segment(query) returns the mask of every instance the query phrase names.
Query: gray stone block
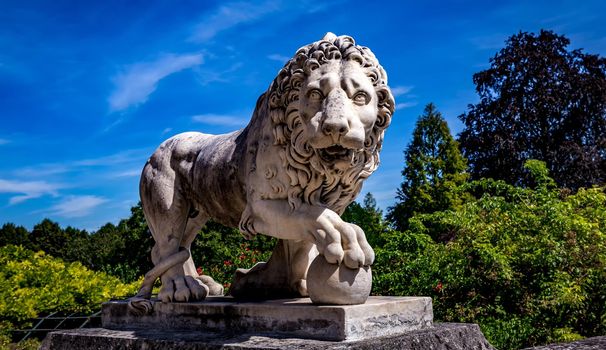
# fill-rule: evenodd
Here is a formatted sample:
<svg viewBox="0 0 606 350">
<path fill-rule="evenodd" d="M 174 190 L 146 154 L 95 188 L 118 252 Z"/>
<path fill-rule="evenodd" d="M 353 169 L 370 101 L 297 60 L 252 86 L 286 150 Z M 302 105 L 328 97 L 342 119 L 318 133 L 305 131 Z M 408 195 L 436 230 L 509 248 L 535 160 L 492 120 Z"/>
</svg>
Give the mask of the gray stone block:
<svg viewBox="0 0 606 350">
<path fill-rule="evenodd" d="M 359 350 L 391 350 L 395 349 L 406 350 L 495 350 L 487 341 L 476 324 L 450 324 L 442 323 L 430 328 L 407 332 L 402 334 L 379 337 L 371 337 L 362 340 L 344 341 L 326 341 L 307 339 L 302 339 L 274 336 L 261 336 L 242 334 L 233 336 L 201 332 L 143 329 L 126 331 L 102 329 L 90 329 L 64 330 L 50 333 L 44 341 L 41 350 L 85 350 L 90 349 L 127 350 L 144 349 L 149 350 L 172 349 L 194 350 L 227 349 L 239 350 L 254 349 L 278 349 L 291 350 L 295 349 L 318 350 L 342 350 L 346 349 Z"/>
<path fill-rule="evenodd" d="M 371 297 L 362 305 L 315 305 L 307 298 L 273 300 L 261 302 L 238 302 L 229 297 L 209 297 L 204 302 L 180 303 L 169 303 L 155 302 L 151 315 L 137 316 L 130 314 L 125 301 L 114 301 L 103 304 L 102 326 L 107 329 L 120 330 L 155 329 L 167 331 L 189 331 L 206 333 L 271 335 L 275 336 L 339 341 L 344 340 L 354 340 L 393 335 L 430 327 L 433 323 L 433 316 L 431 298 L 425 297 Z"/>
<path fill-rule="evenodd" d="M 552 344 L 541 346 L 524 349 L 525 350 L 602 350 L 606 349 L 606 336 L 601 336 L 599 337 L 595 337 L 573 342 L 565 343 Z"/>
</svg>

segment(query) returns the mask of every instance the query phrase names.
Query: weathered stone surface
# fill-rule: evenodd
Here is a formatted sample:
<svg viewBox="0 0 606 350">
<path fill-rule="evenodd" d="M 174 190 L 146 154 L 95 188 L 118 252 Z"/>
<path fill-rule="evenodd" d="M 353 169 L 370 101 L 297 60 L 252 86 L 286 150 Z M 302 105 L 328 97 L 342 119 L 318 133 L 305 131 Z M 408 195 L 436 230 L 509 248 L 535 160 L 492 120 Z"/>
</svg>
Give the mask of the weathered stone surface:
<svg viewBox="0 0 606 350">
<path fill-rule="evenodd" d="M 606 336 L 601 336 L 599 337 L 595 337 L 573 342 L 566 343 L 552 344 L 541 346 L 524 349 L 525 350 L 602 350 L 606 349 Z"/>
<path fill-rule="evenodd" d="M 204 302 L 181 303 L 154 303 L 151 314 L 138 316 L 129 313 L 126 300 L 103 303 L 102 326 L 108 329 L 155 329 L 162 330 L 215 332 L 233 334 L 270 334 L 291 337 L 331 340 L 351 340 L 391 335 L 431 327 L 433 323 L 433 316 L 431 298 L 425 297 L 369 297 L 365 304 L 355 305 L 315 305 L 307 298 L 274 300 L 262 302 L 236 302 L 230 297 L 209 297 Z"/>
<path fill-rule="evenodd" d="M 370 266 L 351 269 L 343 264 L 338 265 L 329 263 L 321 256 L 317 256 L 310 266 L 307 277 L 307 284 L 310 300 L 316 304 L 348 305 L 357 304 L 363 304 L 367 299 L 370 293 L 372 285 L 372 275 Z"/>
<path fill-rule="evenodd" d="M 210 278 L 199 275 L 189 252 L 192 242 L 202 226 L 210 219 L 225 225 L 238 228 L 247 237 L 263 234 L 282 239 L 270 261 L 248 270 L 240 270 L 231 287 L 235 296 L 254 297 L 265 295 L 284 297 L 308 295 L 306 276 L 311 262 L 319 255 L 335 266 L 341 264 L 355 270 L 372 265 L 375 255 L 360 227 L 343 221 L 340 215 L 359 193 L 363 183 L 377 168 L 385 130 L 389 125 L 396 104 L 387 84 L 387 74 L 368 47 L 358 46 L 351 37 L 329 33 L 320 40 L 300 48 L 280 71 L 265 93 L 260 96 L 249 123 L 244 129 L 221 135 L 188 132 L 176 135 L 162 143 L 149 159 L 143 169 L 140 184 L 141 204 L 155 243 L 151 256 L 155 266 L 146 275 L 140 291 L 130 305 L 141 313 L 150 311 L 149 299 L 154 281 L 160 277 L 162 284 L 158 297 L 165 302 L 184 302 L 204 299 L 208 295 L 222 294 L 222 287 Z M 358 290 L 344 288 L 339 291 L 339 304 L 363 303 Z M 320 283 L 314 294 L 321 295 L 323 287 Z"/>
<path fill-rule="evenodd" d="M 57 350 L 118 349 L 125 350 L 144 349 L 148 350 L 181 349 L 194 350 L 227 349 L 241 350 L 250 349 L 277 349 L 292 350 L 296 349 L 317 350 L 396 350 L 495 350 L 487 341 L 476 324 L 453 324 L 441 323 L 432 328 L 408 332 L 403 334 L 380 337 L 373 337 L 361 340 L 340 342 L 251 335 L 244 334 L 229 336 L 198 332 L 185 332 L 149 330 L 140 330 L 122 331 L 103 329 L 90 329 L 66 330 L 50 333 L 45 340 L 42 347 L 43 350 Z"/>
</svg>

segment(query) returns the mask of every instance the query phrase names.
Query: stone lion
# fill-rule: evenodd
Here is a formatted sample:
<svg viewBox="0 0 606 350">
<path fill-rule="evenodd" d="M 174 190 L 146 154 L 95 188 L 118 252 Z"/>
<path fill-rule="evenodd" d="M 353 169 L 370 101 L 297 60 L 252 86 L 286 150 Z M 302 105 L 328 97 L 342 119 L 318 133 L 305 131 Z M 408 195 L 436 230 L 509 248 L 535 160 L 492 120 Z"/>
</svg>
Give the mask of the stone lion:
<svg viewBox="0 0 606 350">
<path fill-rule="evenodd" d="M 209 295 L 223 294 L 223 288 L 209 277 L 199 276 L 189 253 L 191 244 L 197 233 L 209 219 L 231 227 L 238 227 L 247 238 L 260 233 L 280 239 L 269 262 L 258 264 L 248 270 L 239 270 L 232 285 L 232 294 L 238 296 L 265 297 L 295 295 L 307 296 L 306 275 L 311 261 L 320 253 L 329 263 L 342 264 L 352 269 L 373 264 L 374 253 L 360 227 L 341 220 L 340 215 L 359 193 L 363 182 L 378 166 L 384 131 L 389 126 L 394 107 L 394 99 L 387 85 L 387 75 L 369 48 L 356 45 L 352 38 L 328 33 L 323 39 L 303 47 L 283 67 L 266 92 L 259 97 L 251 121 L 244 129 L 223 135 L 211 135 L 195 132 L 179 134 L 162 143 L 145 165 L 140 182 L 141 200 L 146 219 L 155 241 L 151 257 L 155 267 L 147 274 L 141 289 L 134 301 L 150 298 L 153 281 L 160 276 L 162 284 L 158 298 L 165 302 L 200 300 Z"/>
</svg>

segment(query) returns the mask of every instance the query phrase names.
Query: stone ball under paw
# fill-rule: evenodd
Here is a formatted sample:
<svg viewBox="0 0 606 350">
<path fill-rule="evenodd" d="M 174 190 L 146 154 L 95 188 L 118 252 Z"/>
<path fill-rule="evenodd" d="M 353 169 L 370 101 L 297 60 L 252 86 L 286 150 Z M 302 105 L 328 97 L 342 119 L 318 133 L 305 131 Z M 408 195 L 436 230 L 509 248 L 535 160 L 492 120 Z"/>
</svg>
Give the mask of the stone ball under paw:
<svg viewBox="0 0 606 350">
<path fill-rule="evenodd" d="M 309 268 L 307 275 L 307 287 L 310 298 L 314 304 L 352 305 L 365 303 L 370 293 L 372 284 L 372 277 L 370 265 L 355 269 L 351 269 L 343 264 L 340 265 L 328 263 L 322 254 L 314 259 Z"/>
</svg>

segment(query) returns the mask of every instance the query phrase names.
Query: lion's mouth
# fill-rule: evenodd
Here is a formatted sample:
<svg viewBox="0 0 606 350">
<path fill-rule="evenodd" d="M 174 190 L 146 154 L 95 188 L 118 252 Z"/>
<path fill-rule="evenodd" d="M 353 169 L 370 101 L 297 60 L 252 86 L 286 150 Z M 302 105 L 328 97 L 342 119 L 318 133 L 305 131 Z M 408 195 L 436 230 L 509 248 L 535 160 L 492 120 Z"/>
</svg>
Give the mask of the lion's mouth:
<svg viewBox="0 0 606 350">
<path fill-rule="evenodd" d="M 346 148 L 340 145 L 334 145 L 324 148 L 318 150 L 318 153 L 322 159 L 326 161 L 331 162 L 342 160 L 351 160 L 353 155 L 354 151 L 353 149 Z"/>
</svg>

